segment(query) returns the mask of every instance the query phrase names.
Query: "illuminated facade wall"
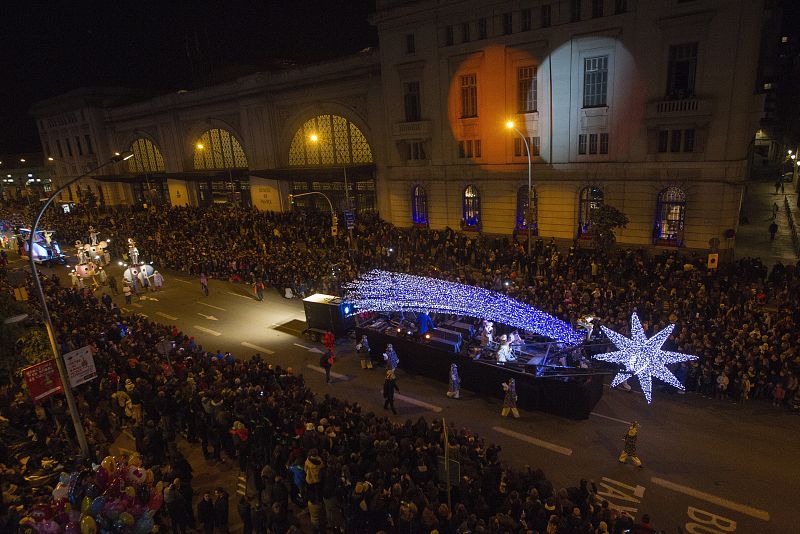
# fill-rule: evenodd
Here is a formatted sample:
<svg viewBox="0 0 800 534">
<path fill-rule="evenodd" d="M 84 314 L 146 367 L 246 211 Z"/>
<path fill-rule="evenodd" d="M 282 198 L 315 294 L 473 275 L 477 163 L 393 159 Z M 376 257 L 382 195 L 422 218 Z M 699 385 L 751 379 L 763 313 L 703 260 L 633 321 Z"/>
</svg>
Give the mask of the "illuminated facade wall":
<svg viewBox="0 0 800 534">
<path fill-rule="evenodd" d="M 464 208 L 466 190 L 473 185 L 480 191 L 480 231 L 509 235 L 519 220 L 518 188 L 527 186 L 527 159 L 523 140 L 503 126 L 510 118 L 528 140 L 534 159 L 533 177 L 537 198 L 537 225 L 539 236 L 573 239 L 579 234 L 580 192 L 589 185 L 602 190 L 604 202 L 622 210 L 632 221 L 617 237 L 623 243 L 708 248 L 708 240 L 717 236 L 725 247 L 724 230 L 738 226 L 738 211 L 747 171 L 748 144 L 756 131 L 762 103 L 754 91 L 762 17 L 760 3 L 741 0 L 711 0 L 684 2 L 669 0 L 559 0 L 472 2 L 378 0 L 378 9 L 372 20 L 379 30 L 386 119 L 390 220 L 403 227 L 414 223 L 413 194 L 417 185 L 423 187 L 430 226 L 474 229 Z M 682 204 L 673 204 L 667 225 L 663 191 L 671 190 L 670 198 L 686 198 Z"/>
</svg>

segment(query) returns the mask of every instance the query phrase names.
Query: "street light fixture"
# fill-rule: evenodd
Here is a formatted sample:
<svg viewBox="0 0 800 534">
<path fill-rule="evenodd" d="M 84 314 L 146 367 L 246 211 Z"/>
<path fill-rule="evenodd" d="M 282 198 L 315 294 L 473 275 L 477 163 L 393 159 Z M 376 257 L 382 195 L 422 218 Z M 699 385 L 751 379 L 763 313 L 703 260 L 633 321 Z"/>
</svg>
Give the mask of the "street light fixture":
<svg viewBox="0 0 800 534">
<path fill-rule="evenodd" d="M 531 218 L 532 210 L 532 163 L 529 142 L 528 138 L 516 127 L 514 122 L 510 120 L 506 122 L 506 128 L 513 130 L 522 138 L 525 146 L 528 164 L 528 187 L 527 210 L 526 222 L 527 232 L 527 249 L 528 261 L 530 261 L 532 246 L 532 222 Z"/>
<path fill-rule="evenodd" d="M 43 214 L 61 192 L 77 181 L 109 165 L 126 160 L 133 156 L 132 152 L 124 154 L 117 154 L 104 163 L 79 176 L 69 180 L 53 193 L 46 201 L 36 217 L 32 226 L 29 241 L 29 261 L 34 282 L 34 288 L 39 297 L 43 318 L 47 331 L 51 349 L 55 359 L 65 396 L 83 458 L 91 458 L 88 444 L 72 390 L 64 361 L 60 353 L 54 334 L 54 328 L 34 257 L 33 252 L 36 233 Z"/>
<path fill-rule="evenodd" d="M 346 165 L 342 165 L 344 180 L 344 184 L 345 204 L 348 211 L 351 209 L 351 205 L 349 195 L 347 176 Z M 309 140 L 314 143 L 321 141 L 317 133 L 313 133 L 309 135 Z M 353 247 L 353 240 L 352 229 L 348 227 L 348 232 L 350 239 L 350 246 Z"/>
</svg>

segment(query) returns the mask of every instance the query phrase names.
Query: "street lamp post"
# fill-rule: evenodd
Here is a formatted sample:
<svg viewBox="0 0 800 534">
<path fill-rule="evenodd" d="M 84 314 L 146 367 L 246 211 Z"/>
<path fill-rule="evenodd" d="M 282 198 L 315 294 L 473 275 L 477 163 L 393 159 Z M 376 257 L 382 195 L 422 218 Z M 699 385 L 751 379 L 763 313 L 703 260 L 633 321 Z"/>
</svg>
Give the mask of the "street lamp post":
<svg viewBox="0 0 800 534">
<path fill-rule="evenodd" d="M 347 176 L 346 165 L 341 166 L 343 170 L 344 184 L 345 203 L 347 211 L 351 209 L 351 206 L 349 196 Z M 316 143 L 320 140 L 316 133 L 312 133 L 309 137 L 309 140 L 314 143 Z M 353 238 L 352 229 L 348 227 L 348 232 L 350 240 L 350 247 L 353 248 Z"/>
<path fill-rule="evenodd" d="M 325 198 L 329 205 L 331 213 L 331 223 L 332 235 L 336 241 L 338 234 L 338 229 L 335 233 L 333 229 L 338 228 L 338 220 L 332 203 L 329 197 L 325 194 L 321 192 L 315 191 L 311 192 L 302 193 L 294 194 L 290 194 L 289 197 L 290 202 L 293 202 L 293 199 L 300 197 L 311 195 L 319 195 Z"/>
<path fill-rule="evenodd" d="M 29 241 L 29 260 L 34 282 L 34 286 L 40 301 L 44 323 L 47 331 L 51 349 L 58 369 L 68 407 L 83 458 L 90 458 L 90 451 L 83 427 L 69 380 L 65 365 L 54 336 L 54 328 L 47 304 L 46 298 L 42 287 L 33 253 L 34 242 L 38 226 L 45 211 L 59 194 L 75 182 L 108 165 L 129 159 L 133 153 L 117 154 L 108 161 L 83 174 L 68 181 L 64 184 L 49 197 L 39 212 L 32 226 Z"/>
<path fill-rule="evenodd" d="M 527 233 L 527 249 L 528 261 L 530 261 L 531 254 L 532 226 L 531 214 L 532 208 L 532 164 L 530 148 L 528 139 L 515 125 L 514 121 L 507 121 L 506 127 L 515 131 L 522 139 L 525 146 L 528 164 L 528 186 L 527 209 L 526 221 Z"/>
</svg>

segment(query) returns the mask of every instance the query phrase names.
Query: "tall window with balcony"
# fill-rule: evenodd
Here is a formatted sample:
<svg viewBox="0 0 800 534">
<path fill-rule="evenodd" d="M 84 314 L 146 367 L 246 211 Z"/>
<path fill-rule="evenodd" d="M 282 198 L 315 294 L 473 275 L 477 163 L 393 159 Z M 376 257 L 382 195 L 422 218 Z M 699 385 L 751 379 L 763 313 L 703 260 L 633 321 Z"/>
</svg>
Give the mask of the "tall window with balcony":
<svg viewBox="0 0 800 534">
<path fill-rule="evenodd" d="M 448 25 L 445 29 L 445 44 L 446 46 L 450 46 L 454 44 L 454 29 L 452 25 Z"/>
<path fill-rule="evenodd" d="M 428 218 L 428 214 L 427 197 L 425 189 L 419 185 L 415 185 L 412 189 L 411 196 L 412 220 L 414 225 L 427 226 L 429 221 Z"/>
<path fill-rule="evenodd" d="M 520 31 L 531 31 L 532 20 L 531 9 L 522 9 L 520 13 Z"/>
<path fill-rule="evenodd" d="M 605 0 L 592 0 L 592 18 L 601 18 L 604 14 L 604 6 Z"/>
<path fill-rule="evenodd" d="M 538 235 L 538 196 L 535 188 L 530 190 L 530 210 L 528 202 L 528 186 L 523 186 L 518 189 L 517 196 L 516 225 L 516 229 L 520 231 L 527 230 L 529 220 L 531 225 L 531 231 L 532 235 Z"/>
<path fill-rule="evenodd" d="M 487 26 L 487 18 L 482 18 L 478 20 L 478 40 L 482 40 L 486 39 L 488 35 Z"/>
<path fill-rule="evenodd" d="M 675 246 L 683 246 L 683 239 L 684 225 L 686 206 L 686 196 L 684 191 L 677 187 L 668 187 L 660 192 L 657 197 L 656 214 L 653 232 L 653 243 L 658 245 Z"/>
<path fill-rule="evenodd" d="M 541 6 L 541 26 L 544 28 L 550 27 L 551 25 L 552 12 L 551 5 L 547 4 Z"/>
<path fill-rule="evenodd" d="M 518 104 L 517 109 L 518 113 L 531 113 L 537 111 L 537 81 L 536 77 L 537 71 L 536 67 L 532 66 L 519 67 L 517 72 L 518 84 Z"/>
<path fill-rule="evenodd" d="M 607 106 L 608 55 L 589 58 L 584 58 L 584 85 L 583 108 L 602 107 Z"/>
<path fill-rule="evenodd" d="M 582 0 L 570 0 L 570 22 L 577 22 L 581 20 L 581 8 Z"/>
<path fill-rule="evenodd" d="M 529 148 L 531 157 L 538 157 L 540 154 L 540 137 L 531 137 L 527 138 L 528 146 L 526 150 L 525 143 L 518 135 L 513 139 L 514 157 L 527 157 L 527 151 Z"/>
<path fill-rule="evenodd" d="M 478 113 L 477 98 L 477 74 L 467 74 L 460 77 L 461 99 L 461 118 L 477 117 Z"/>
<path fill-rule="evenodd" d="M 593 217 L 603 204 L 604 200 L 604 195 L 602 189 L 592 186 L 587 186 L 581 190 L 579 198 L 578 229 L 578 235 L 580 238 L 589 239 L 591 235 Z"/>
<path fill-rule="evenodd" d="M 471 38 L 470 31 L 470 24 L 468 23 L 463 23 L 461 26 L 462 42 L 465 43 L 470 42 Z"/>
<path fill-rule="evenodd" d="M 469 185 L 464 189 L 463 196 L 463 219 L 462 223 L 465 229 L 479 230 L 481 221 L 480 216 L 480 197 L 478 189 L 473 185 Z"/>
<path fill-rule="evenodd" d="M 513 31 L 513 14 L 509 12 L 502 15 L 502 21 L 503 35 L 510 35 Z"/>
<path fill-rule="evenodd" d="M 420 94 L 420 84 L 418 81 L 404 82 L 404 114 L 405 122 L 415 122 L 420 121 L 421 117 Z"/>
<path fill-rule="evenodd" d="M 415 36 L 412 32 L 404 36 L 404 51 L 406 55 L 411 55 L 415 54 Z"/>
<path fill-rule="evenodd" d="M 695 93 L 696 70 L 697 66 L 698 48 L 697 42 L 670 46 L 668 64 L 666 96 L 669 99 L 681 99 L 693 97 Z"/>
</svg>

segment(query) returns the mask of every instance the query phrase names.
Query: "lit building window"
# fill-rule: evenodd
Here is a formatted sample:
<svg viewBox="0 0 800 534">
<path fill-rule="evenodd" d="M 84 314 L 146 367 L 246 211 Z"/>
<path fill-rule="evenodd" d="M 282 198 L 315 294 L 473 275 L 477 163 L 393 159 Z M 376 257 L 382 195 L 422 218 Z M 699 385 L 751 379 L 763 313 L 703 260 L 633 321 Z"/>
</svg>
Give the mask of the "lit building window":
<svg viewBox="0 0 800 534">
<path fill-rule="evenodd" d="M 538 235 L 538 196 L 535 188 L 531 189 L 531 203 L 529 212 L 528 197 L 528 186 L 523 186 L 518 189 L 517 196 L 517 202 L 516 225 L 517 230 L 527 230 L 529 217 L 531 224 L 531 231 L 532 235 Z"/>
<path fill-rule="evenodd" d="M 247 168 L 248 164 L 243 148 L 235 136 L 225 129 L 214 128 L 206 131 L 197 139 L 194 154 L 194 169 L 214 169 Z"/>
<path fill-rule="evenodd" d="M 465 228 L 478 229 L 480 228 L 480 196 L 477 188 L 473 185 L 469 185 L 464 189 L 463 198 L 463 223 Z"/>
<path fill-rule="evenodd" d="M 593 216 L 600 208 L 603 204 L 604 200 L 604 195 L 601 188 L 590 186 L 581 189 L 579 201 L 579 208 L 578 233 L 579 237 L 588 238 L 591 236 L 591 227 Z"/>
<path fill-rule="evenodd" d="M 668 187 L 660 192 L 657 197 L 656 216 L 653 231 L 653 243 L 663 245 L 682 246 L 683 242 L 683 235 L 686 205 L 686 196 L 684 191 L 677 187 Z"/>
<path fill-rule="evenodd" d="M 415 225 L 428 225 L 428 218 L 427 197 L 425 189 L 421 185 L 417 185 L 412 188 L 411 208 L 412 206 L 412 220 Z"/>
<path fill-rule="evenodd" d="M 584 88 L 583 107 L 587 108 L 594 107 L 601 107 L 606 106 L 607 98 L 608 62 L 608 55 L 584 59 Z"/>
<path fill-rule="evenodd" d="M 134 156 L 128 160 L 128 171 L 131 173 L 150 173 L 165 172 L 165 167 L 161 152 L 153 142 L 145 138 L 138 138 L 130 145 L 130 150 Z"/>
<path fill-rule="evenodd" d="M 293 138 L 289 151 L 289 166 L 316 166 L 373 163 L 373 157 L 371 148 L 364 135 L 357 126 L 343 117 L 336 115 L 320 115 L 307 121 L 298 129 Z M 312 140 L 311 135 L 316 135 L 316 141 Z"/>
</svg>

